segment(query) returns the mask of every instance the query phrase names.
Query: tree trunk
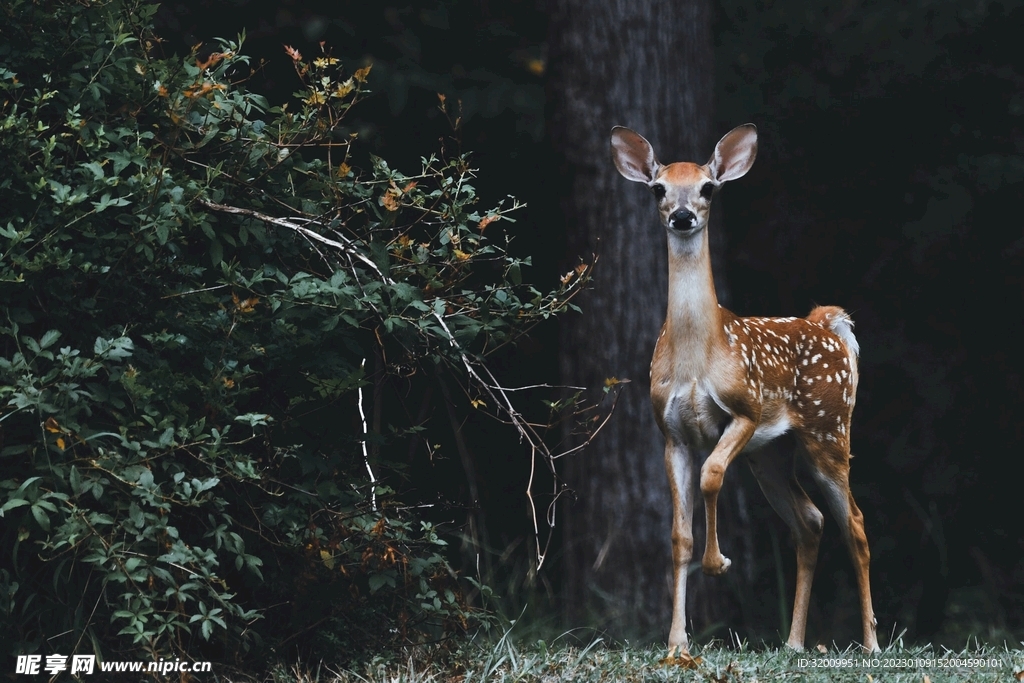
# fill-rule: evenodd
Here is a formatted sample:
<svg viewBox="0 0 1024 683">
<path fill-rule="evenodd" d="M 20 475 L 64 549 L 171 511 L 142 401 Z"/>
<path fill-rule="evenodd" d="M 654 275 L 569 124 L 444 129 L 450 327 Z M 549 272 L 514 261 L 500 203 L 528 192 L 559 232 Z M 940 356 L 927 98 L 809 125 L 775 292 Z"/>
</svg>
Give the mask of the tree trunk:
<svg viewBox="0 0 1024 683">
<path fill-rule="evenodd" d="M 655 423 L 649 399 L 649 363 L 667 305 L 666 237 L 649 192 L 620 178 L 610 158 L 609 135 L 612 125 L 629 126 L 649 139 L 664 163 L 685 160 L 705 163 L 713 148 L 713 48 L 710 29 L 710 0 L 639 2 L 632 0 L 552 0 L 549 69 L 550 136 L 559 164 L 558 182 L 564 186 L 563 210 L 570 255 L 600 255 L 594 286 L 582 302 L 583 316 L 563 319 L 561 364 L 564 382 L 574 386 L 601 387 L 607 377 L 629 378 L 612 421 L 587 451 L 566 461 L 564 477 L 577 496 L 564 506 L 565 605 L 570 624 L 596 624 L 618 635 L 657 641 L 666 638 L 670 617 L 670 548 L 671 504 L 663 456 L 664 442 Z M 720 503 L 722 547 L 737 560 L 732 580 L 691 574 L 687 617 L 699 633 L 716 621 L 737 628 L 736 582 L 751 584 L 752 547 L 740 478 L 735 472 L 729 476 Z M 720 216 L 710 226 L 718 298 L 725 305 Z M 703 507 L 696 492 L 695 561 L 703 552 Z"/>
</svg>

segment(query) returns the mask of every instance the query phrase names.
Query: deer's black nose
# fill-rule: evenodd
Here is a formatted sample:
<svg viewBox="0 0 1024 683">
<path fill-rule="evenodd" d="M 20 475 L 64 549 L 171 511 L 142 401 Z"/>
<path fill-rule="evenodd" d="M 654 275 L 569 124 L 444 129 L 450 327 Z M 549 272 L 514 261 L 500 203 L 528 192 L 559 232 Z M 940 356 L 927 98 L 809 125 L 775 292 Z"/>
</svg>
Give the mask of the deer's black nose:
<svg viewBox="0 0 1024 683">
<path fill-rule="evenodd" d="M 695 227 L 696 223 L 696 216 L 690 211 L 686 209 L 680 209 L 671 214 L 669 221 L 669 227 L 678 230 L 689 230 Z"/>
</svg>

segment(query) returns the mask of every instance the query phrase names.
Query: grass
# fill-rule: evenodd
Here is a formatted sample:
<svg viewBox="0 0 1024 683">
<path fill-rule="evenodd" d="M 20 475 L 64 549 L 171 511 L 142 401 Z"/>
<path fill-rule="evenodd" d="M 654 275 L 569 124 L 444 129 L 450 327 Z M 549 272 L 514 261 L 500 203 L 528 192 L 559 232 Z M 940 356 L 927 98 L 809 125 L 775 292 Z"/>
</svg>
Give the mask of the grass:
<svg viewBox="0 0 1024 683">
<path fill-rule="evenodd" d="M 552 683 L 564 681 L 595 682 L 697 681 L 709 683 L 762 683 L 782 681 L 885 683 L 909 682 L 920 683 L 1001 681 L 1008 682 L 1024 681 L 1024 649 L 996 648 L 975 643 L 959 652 L 929 647 L 904 647 L 900 643 L 871 658 L 857 650 L 796 653 L 787 649 L 753 648 L 744 643 L 730 647 L 717 642 L 693 650 L 694 661 L 666 663 L 664 648 L 643 648 L 622 644 L 611 644 L 599 638 L 584 646 L 550 644 L 540 641 L 528 644 L 513 642 L 508 632 L 496 644 L 469 644 L 442 664 L 421 653 L 400 662 L 379 660 L 358 670 L 331 670 L 326 664 L 313 672 L 295 670 L 270 677 L 274 683 L 454 683 L 495 682 Z"/>
</svg>

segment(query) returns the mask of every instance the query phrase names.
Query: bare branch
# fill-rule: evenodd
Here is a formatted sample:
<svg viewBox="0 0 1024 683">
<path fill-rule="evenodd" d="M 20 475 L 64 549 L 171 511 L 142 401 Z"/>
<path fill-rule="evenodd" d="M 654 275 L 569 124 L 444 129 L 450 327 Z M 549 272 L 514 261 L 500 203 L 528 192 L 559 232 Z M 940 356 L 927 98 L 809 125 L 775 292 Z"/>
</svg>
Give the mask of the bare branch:
<svg viewBox="0 0 1024 683">
<path fill-rule="evenodd" d="M 538 384 L 515 387 L 502 387 L 485 363 L 472 355 L 460 345 L 446 321 L 446 317 L 431 309 L 430 314 L 443 332 L 443 337 L 466 373 L 470 385 L 461 388 L 469 396 L 471 386 L 486 396 L 493 407 L 492 417 L 513 427 L 529 450 L 530 473 L 525 493 L 530 509 L 538 571 L 543 566 L 556 524 L 557 500 L 569 490 L 559 479 L 555 465 L 557 459 L 580 451 L 588 446 L 609 421 L 618 398 L 617 388 L 608 411 L 595 427 L 592 422 L 586 429 L 587 437 L 582 443 L 562 452 L 553 452 L 540 431 L 550 429 L 555 423 L 537 424 L 526 419 L 512 402 L 510 394 L 535 389 L 566 389 L 583 392 L 584 387 L 561 387 L 549 384 Z M 362 245 L 346 237 L 339 231 L 327 227 L 322 219 L 297 216 L 286 218 L 275 217 L 257 211 L 200 200 L 196 200 L 199 205 L 214 211 L 248 217 L 292 231 L 310 242 L 310 246 L 327 262 L 327 257 L 317 246 L 324 246 L 337 251 L 352 273 L 356 274 L 356 263 L 367 266 L 371 274 L 384 284 L 392 285 L 396 282 L 365 254 Z M 542 542 L 536 502 L 533 491 L 538 457 L 542 458 L 552 478 L 551 500 L 545 512 L 546 537 Z M 567 287 L 561 300 L 551 299 L 551 310 L 563 305 L 581 291 L 586 280 L 585 275 L 592 265 L 579 267 L 564 278 L 562 284 Z M 372 486 L 376 486 L 376 478 L 370 466 L 366 441 L 368 433 L 365 415 L 362 409 L 362 388 L 359 388 L 359 407 L 363 428 L 362 448 L 363 458 Z M 310 225 L 328 228 L 337 240 L 327 237 L 312 229 Z M 375 492 L 371 492 L 371 506 L 377 510 Z M 355 283 L 362 288 L 358 275 Z"/>
</svg>

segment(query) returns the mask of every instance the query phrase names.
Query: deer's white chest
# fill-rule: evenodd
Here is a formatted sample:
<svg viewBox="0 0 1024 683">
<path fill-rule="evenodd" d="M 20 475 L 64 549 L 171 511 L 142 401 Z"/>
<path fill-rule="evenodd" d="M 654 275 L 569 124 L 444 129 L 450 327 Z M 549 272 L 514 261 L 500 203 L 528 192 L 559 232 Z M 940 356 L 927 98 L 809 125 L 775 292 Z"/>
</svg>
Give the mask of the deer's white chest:
<svg viewBox="0 0 1024 683">
<path fill-rule="evenodd" d="M 686 443 L 703 450 L 713 449 L 732 415 L 717 397 L 709 383 L 696 378 L 689 381 L 677 383 L 670 392 L 664 408 L 663 421 L 667 437 L 679 442 Z M 771 413 L 762 415 L 762 419 L 743 451 L 748 452 L 761 447 L 789 430 L 792 424 L 785 409 L 779 408 Z"/>
<path fill-rule="evenodd" d="M 696 378 L 692 380 L 674 383 L 665 403 L 663 422 L 668 436 L 676 441 L 690 444 L 699 448 L 710 448 L 716 444 L 730 415 L 721 405 L 706 382 Z"/>
</svg>

